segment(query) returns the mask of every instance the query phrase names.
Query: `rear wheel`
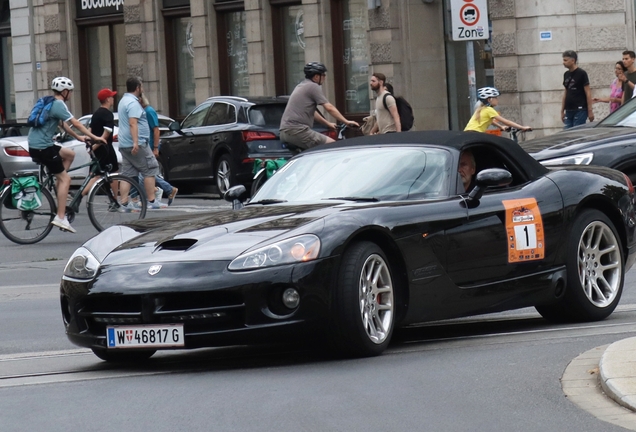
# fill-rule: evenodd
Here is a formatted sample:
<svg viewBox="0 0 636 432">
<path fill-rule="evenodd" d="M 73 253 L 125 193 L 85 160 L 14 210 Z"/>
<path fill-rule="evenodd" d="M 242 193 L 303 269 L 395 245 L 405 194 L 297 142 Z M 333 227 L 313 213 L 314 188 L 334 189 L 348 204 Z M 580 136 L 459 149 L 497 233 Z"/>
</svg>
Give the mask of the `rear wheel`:
<svg viewBox="0 0 636 432">
<path fill-rule="evenodd" d="M 140 362 L 148 360 L 157 350 L 113 350 L 92 348 L 92 352 L 99 358 L 108 362 L 117 362 L 121 363 L 126 362 Z"/>
<path fill-rule="evenodd" d="M 145 218 L 147 207 L 147 199 L 143 188 L 135 181 L 127 177 L 120 175 L 109 175 L 106 179 L 102 178 L 96 182 L 89 193 L 87 201 L 87 208 L 89 217 L 92 223 L 98 231 L 102 231 L 108 227 Z M 122 203 L 120 192 L 123 183 L 129 185 L 129 195 L 127 199 L 127 203 Z"/>
<path fill-rule="evenodd" d="M 233 162 L 231 158 L 228 154 L 224 154 L 218 159 L 215 170 L 216 184 L 219 193 L 222 198 L 227 190 L 231 187 L 235 185 L 235 171 Z"/>
<path fill-rule="evenodd" d="M 351 246 L 344 254 L 334 300 L 331 332 L 336 349 L 343 354 L 354 356 L 372 356 L 381 354 L 388 346 L 393 332 L 395 317 L 393 278 L 385 254 L 376 244 L 369 242 L 361 242 Z"/>
<path fill-rule="evenodd" d="M 612 313 L 618 304 L 622 293 L 624 278 L 624 261 L 619 237 L 611 221 L 599 210 L 589 209 L 582 212 L 574 221 L 568 242 L 566 263 L 567 269 L 567 287 L 563 298 L 555 305 L 537 307 L 538 311 L 547 319 L 558 321 L 595 321 L 604 319 Z"/>
<path fill-rule="evenodd" d="M 21 244 L 31 244 L 39 242 L 47 236 L 53 227 L 51 223 L 57 212 L 56 204 L 50 192 L 44 188 L 40 189 L 42 203 L 40 207 L 31 211 L 23 211 L 13 207 L 12 200 L 11 185 L 4 188 L 0 194 L 0 229 L 5 236 L 14 243 Z"/>
</svg>

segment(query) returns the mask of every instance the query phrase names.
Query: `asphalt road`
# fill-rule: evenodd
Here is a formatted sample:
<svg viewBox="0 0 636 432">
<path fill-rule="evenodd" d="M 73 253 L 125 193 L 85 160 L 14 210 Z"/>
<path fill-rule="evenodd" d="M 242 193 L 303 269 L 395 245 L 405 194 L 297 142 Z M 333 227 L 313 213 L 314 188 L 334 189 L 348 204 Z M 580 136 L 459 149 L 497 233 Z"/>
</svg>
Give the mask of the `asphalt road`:
<svg viewBox="0 0 636 432">
<path fill-rule="evenodd" d="M 583 352 L 633 335 L 636 330 L 636 269 L 628 273 L 620 307 L 609 319 L 598 323 L 555 325 L 543 320 L 531 309 L 416 326 L 397 331 L 390 349 L 381 357 L 350 360 L 333 359 L 300 346 L 240 347 L 160 352 L 146 366 L 113 366 L 99 360 L 89 351 L 71 345 L 64 335 L 57 296 L 59 279 L 66 260 L 78 245 L 96 233 L 81 213 L 74 225 L 79 231 L 74 235 L 55 231 L 39 245 L 17 246 L 0 237 L 0 431 L 65 431 L 69 428 L 86 431 L 163 431 L 186 430 L 241 431 L 546 431 L 574 430 L 595 432 L 627 430 L 595 418 L 593 410 L 587 412 L 566 399 L 559 380 L 570 361 Z M 157 211 L 149 217 L 161 217 L 169 212 L 189 212 L 228 208 L 228 203 L 189 196 L 178 201 L 174 209 Z"/>
</svg>

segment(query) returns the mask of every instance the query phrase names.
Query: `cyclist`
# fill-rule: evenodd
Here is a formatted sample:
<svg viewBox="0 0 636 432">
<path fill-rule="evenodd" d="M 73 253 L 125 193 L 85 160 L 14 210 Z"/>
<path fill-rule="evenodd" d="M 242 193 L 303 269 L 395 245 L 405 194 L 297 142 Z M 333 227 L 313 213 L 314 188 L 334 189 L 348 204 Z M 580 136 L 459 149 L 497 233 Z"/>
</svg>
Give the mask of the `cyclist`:
<svg viewBox="0 0 636 432">
<path fill-rule="evenodd" d="M 485 87 L 478 89 L 477 93 L 479 101 L 475 111 L 464 131 L 470 131 L 485 132 L 492 123 L 504 131 L 507 126 L 516 128 L 520 130 L 527 131 L 533 129 L 528 126 L 523 126 L 504 118 L 494 109 L 498 104 L 499 91 L 493 87 Z"/>
<path fill-rule="evenodd" d="M 61 125 L 66 132 L 77 140 L 84 142 L 87 137 L 96 142 L 105 143 L 105 140 L 94 135 L 77 120 L 69 111 L 65 102 L 69 100 L 74 87 L 73 83 L 68 77 L 55 77 L 50 84 L 55 99 L 50 109 L 47 121 L 42 127 L 31 127 L 28 136 L 29 153 L 34 162 L 44 165 L 56 179 L 57 210 L 57 214 L 50 223 L 66 231 L 74 233 L 77 231 L 70 224 L 66 216 L 66 203 L 71 180 L 67 172 L 75 156 L 73 150 L 54 144 L 53 137 Z M 69 123 L 86 136 L 79 136 L 68 124 Z"/>
<path fill-rule="evenodd" d="M 327 69 L 321 62 L 310 62 L 304 66 L 305 79 L 294 88 L 282 117 L 280 127 L 280 136 L 282 141 L 297 146 L 303 150 L 321 144 L 335 141 L 331 138 L 312 129 L 315 120 L 332 129 L 336 130 L 336 125 L 323 117 L 317 110 L 317 105 L 322 105 L 326 111 L 339 121 L 349 126 L 360 127 L 357 122 L 348 120 L 340 113 L 338 109 L 327 100 L 320 87 L 325 81 Z"/>
</svg>

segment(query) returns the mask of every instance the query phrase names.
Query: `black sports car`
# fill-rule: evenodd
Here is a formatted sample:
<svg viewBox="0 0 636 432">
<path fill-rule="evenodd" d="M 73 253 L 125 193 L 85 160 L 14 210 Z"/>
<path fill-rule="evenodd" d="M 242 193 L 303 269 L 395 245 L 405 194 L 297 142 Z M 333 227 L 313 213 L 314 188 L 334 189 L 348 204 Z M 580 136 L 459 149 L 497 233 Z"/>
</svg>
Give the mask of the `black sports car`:
<svg viewBox="0 0 636 432">
<path fill-rule="evenodd" d="M 548 170 L 510 140 L 479 133 L 449 132 L 408 132 L 340 141 L 301 153 L 276 173 L 242 209 L 204 215 L 147 220 L 109 228 L 80 247 L 68 261 L 61 284 L 61 308 L 68 338 L 75 344 L 91 348 L 99 358 L 113 361 L 149 358 L 157 349 L 188 348 L 269 342 L 318 334 L 343 353 L 356 356 L 377 355 L 387 347 L 395 327 L 405 324 L 534 306 L 548 320 L 600 320 L 610 315 L 621 298 L 624 275 L 634 262 L 635 235 L 634 190 L 624 174 L 601 166 Z M 471 192 L 467 194 L 458 172 L 459 162 L 472 154 L 477 164 Z M 240 192 L 240 185 L 228 191 L 228 196 Z"/>
<path fill-rule="evenodd" d="M 570 164 L 579 165 L 596 165 L 609 167 L 626 173 L 630 178 L 632 182 L 636 182 L 636 99 L 631 99 L 622 107 L 592 127 L 578 127 L 541 138 L 527 141 L 519 145 L 545 166 L 557 166 Z"/>
</svg>

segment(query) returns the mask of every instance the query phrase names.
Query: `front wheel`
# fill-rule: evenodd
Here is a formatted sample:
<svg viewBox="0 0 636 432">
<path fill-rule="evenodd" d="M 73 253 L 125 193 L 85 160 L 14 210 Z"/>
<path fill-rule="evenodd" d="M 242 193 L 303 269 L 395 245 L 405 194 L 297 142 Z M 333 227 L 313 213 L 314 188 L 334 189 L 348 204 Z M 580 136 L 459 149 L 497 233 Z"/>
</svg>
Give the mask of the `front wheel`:
<svg viewBox="0 0 636 432">
<path fill-rule="evenodd" d="M 56 204 L 50 192 L 44 188 L 40 188 L 41 200 L 41 206 L 34 210 L 26 211 L 20 210 L 13 206 L 12 199 L 11 186 L 9 185 L 4 188 L 0 194 L 0 229 L 5 236 L 14 243 L 21 244 L 33 244 L 38 242 L 45 238 L 50 232 L 53 227 L 51 223 L 57 212 Z"/>
<path fill-rule="evenodd" d="M 344 354 L 358 357 L 380 355 L 387 347 L 391 338 L 395 322 L 394 288 L 391 270 L 384 252 L 373 242 L 360 242 L 351 246 L 344 254 L 334 298 L 331 332 L 336 349 Z"/>
<path fill-rule="evenodd" d="M 262 169 L 255 177 L 252 184 L 251 189 L 251 196 L 254 196 L 267 180 L 267 174 L 265 169 Z"/>
<path fill-rule="evenodd" d="M 545 318 L 557 321 L 595 321 L 604 319 L 612 313 L 618 304 L 622 293 L 624 278 L 624 262 L 620 239 L 612 222 L 601 211 L 589 209 L 582 212 L 574 221 L 568 242 L 566 251 L 567 285 L 565 294 L 558 304 L 536 307 Z"/>
<path fill-rule="evenodd" d="M 145 218 L 147 207 L 147 201 L 145 192 L 142 187 L 134 180 L 128 177 L 117 174 L 103 177 L 95 183 L 88 195 L 87 206 L 88 215 L 92 223 L 98 231 L 102 231 L 108 227 Z M 122 186 L 129 191 L 127 197 L 122 198 Z"/>
</svg>

